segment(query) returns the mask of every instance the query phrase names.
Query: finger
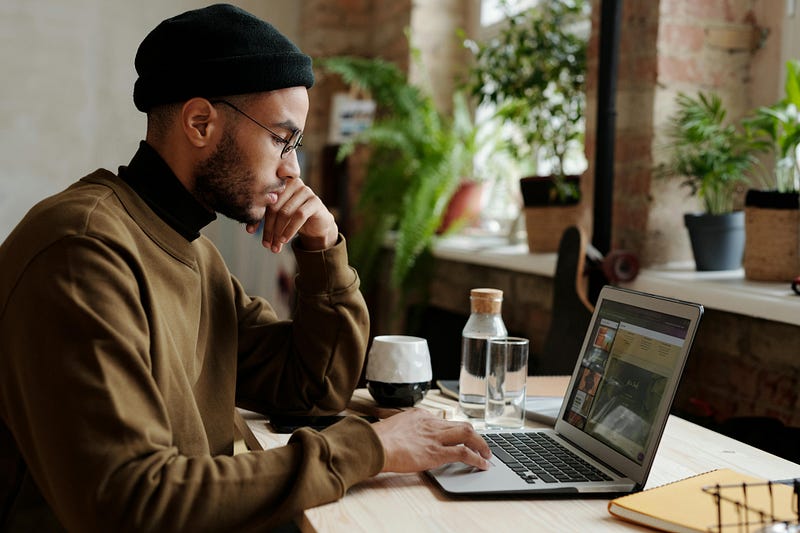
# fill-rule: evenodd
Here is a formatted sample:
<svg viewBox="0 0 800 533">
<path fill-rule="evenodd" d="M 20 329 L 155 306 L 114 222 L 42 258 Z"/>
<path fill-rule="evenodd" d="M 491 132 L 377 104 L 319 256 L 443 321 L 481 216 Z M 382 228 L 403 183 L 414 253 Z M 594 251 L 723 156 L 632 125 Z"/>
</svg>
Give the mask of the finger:
<svg viewBox="0 0 800 533">
<path fill-rule="evenodd" d="M 272 249 L 272 235 L 271 224 L 268 224 L 267 217 L 269 214 L 269 210 L 266 212 L 262 229 L 262 244 L 265 248 Z"/>
<path fill-rule="evenodd" d="M 262 238 L 262 244 L 264 247 L 272 249 L 273 253 L 277 251 L 273 246 L 273 238 L 276 214 L 268 205 L 267 207 L 263 221 Z"/>
<path fill-rule="evenodd" d="M 264 220 L 264 227 L 262 233 L 262 242 L 263 246 L 270 248 L 273 252 L 278 253 L 282 247 L 283 242 L 281 241 L 280 236 L 286 223 L 285 217 L 281 218 L 281 207 L 276 208 L 273 206 L 269 206 L 266 212 Z"/>
<path fill-rule="evenodd" d="M 448 448 L 448 454 L 450 457 L 444 461 L 448 463 L 455 462 L 459 462 L 484 470 L 491 468 L 491 463 L 473 450 L 465 446 L 453 446 Z"/>
<path fill-rule="evenodd" d="M 463 444 L 483 457 L 488 459 L 492 456 L 488 445 L 482 437 L 474 429 L 472 425 L 466 422 L 458 422 L 460 423 L 450 424 L 449 428 L 441 433 L 443 444 L 452 446 L 459 444 Z"/>
<path fill-rule="evenodd" d="M 271 247 L 273 251 L 279 251 L 282 243 L 288 242 L 288 238 L 282 239 L 285 235 L 284 230 L 294 215 L 297 206 L 301 204 L 311 191 L 300 179 L 286 180 L 285 189 L 279 194 L 277 203 L 267 206 L 264 221 L 264 230 L 262 234 L 262 241 L 265 246 Z"/>
<path fill-rule="evenodd" d="M 275 204 L 267 205 L 263 221 L 262 238 L 262 245 L 268 248 L 272 248 L 273 243 L 275 231 L 275 226 L 278 215 L 278 210 L 282 207 L 286 200 L 291 194 L 291 180 L 289 180 L 285 186 L 284 190 L 279 194 Z"/>
<path fill-rule="evenodd" d="M 477 440 L 471 439 L 463 444 L 478 454 L 482 457 L 489 460 L 492 456 L 491 450 L 488 445 L 483 438 L 477 435 Z"/>
<path fill-rule="evenodd" d="M 268 221 L 269 211 L 268 209 L 265 215 L 263 227 L 262 232 L 262 246 L 268 248 L 277 253 L 277 249 L 273 248 L 272 236 L 272 232 L 273 222 Z"/>
<path fill-rule="evenodd" d="M 276 240 L 279 242 L 286 243 L 293 238 L 312 216 L 316 210 L 322 207 L 322 204 L 308 187 L 303 190 L 299 191 L 288 200 L 281 209 L 280 215 L 276 222 L 274 229 L 273 244 Z"/>
</svg>

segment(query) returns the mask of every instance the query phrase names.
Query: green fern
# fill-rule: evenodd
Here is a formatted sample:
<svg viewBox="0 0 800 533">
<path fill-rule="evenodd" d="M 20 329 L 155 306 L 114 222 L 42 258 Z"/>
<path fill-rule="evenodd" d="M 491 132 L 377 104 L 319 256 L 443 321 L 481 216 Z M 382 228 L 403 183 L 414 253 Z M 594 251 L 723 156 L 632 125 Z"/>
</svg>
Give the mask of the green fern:
<svg viewBox="0 0 800 533">
<path fill-rule="evenodd" d="M 387 232 L 394 229 L 397 236 L 390 279 L 394 286 L 406 289 L 420 256 L 430 248 L 450 199 L 469 166 L 477 139 L 464 96 L 457 93 L 454 100 L 454 117 L 447 117 L 438 112 L 431 97 L 409 82 L 396 66 L 383 60 L 348 57 L 336 57 L 318 61 L 322 67 L 341 76 L 344 81 L 369 93 L 378 105 L 377 117 L 372 126 L 339 148 L 339 159 L 350 155 L 358 145 L 368 146 L 371 150 L 362 191 L 356 207 L 361 218 L 363 230 L 349 238 L 351 259 L 358 270 L 366 288 L 374 281 L 377 260 Z"/>
</svg>

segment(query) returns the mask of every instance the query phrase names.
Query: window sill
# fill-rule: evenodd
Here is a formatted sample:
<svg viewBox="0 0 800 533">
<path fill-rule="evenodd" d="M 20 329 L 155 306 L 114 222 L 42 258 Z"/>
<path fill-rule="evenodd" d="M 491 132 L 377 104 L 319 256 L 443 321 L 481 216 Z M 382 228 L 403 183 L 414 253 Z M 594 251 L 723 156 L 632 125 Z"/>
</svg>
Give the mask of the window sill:
<svg viewBox="0 0 800 533">
<path fill-rule="evenodd" d="M 800 297 L 794 294 L 789 283 L 752 281 L 745 279 L 743 270 L 712 272 L 696 272 L 692 261 L 642 269 L 635 280 L 620 285 L 637 290 L 700 303 L 708 308 L 800 326 Z M 439 239 L 434 246 L 433 255 L 438 258 L 526 273 L 553 277 L 557 258 L 555 253 L 541 254 L 529 254 L 526 243 L 510 245 L 504 237 L 483 237 L 454 236 Z"/>
<path fill-rule="evenodd" d="M 433 255 L 438 258 L 491 267 L 495 267 L 513 271 L 552 277 L 554 276 L 557 257 L 557 253 L 533 254 L 529 253 L 527 243 L 515 244 L 509 244 L 505 237 L 483 237 L 461 236 L 456 235 L 441 238 L 434 244 Z"/>
<path fill-rule="evenodd" d="M 666 265 L 656 268 L 643 269 L 636 279 L 625 285 L 635 289 L 686 300 L 692 300 L 702 303 L 705 307 L 800 326 L 800 297 L 793 292 L 789 283 L 783 282 L 759 282 L 745 279 L 743 268 L 734 271 L 702 272 L 695 271 L 693 262 Z"/>
</svg>

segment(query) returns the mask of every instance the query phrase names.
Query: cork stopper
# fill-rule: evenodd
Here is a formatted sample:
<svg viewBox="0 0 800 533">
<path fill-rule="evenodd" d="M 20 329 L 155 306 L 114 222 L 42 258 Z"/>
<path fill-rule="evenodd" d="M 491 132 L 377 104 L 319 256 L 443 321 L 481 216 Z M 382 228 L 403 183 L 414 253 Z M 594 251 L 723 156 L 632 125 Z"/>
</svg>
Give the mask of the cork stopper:
<svg viewBox="0 0 800 533">
<path fill-rule="evenodd" d="M 471 313 L 483 313 L 500 314 L 503 296 L 502 290 L 491 288 L 475 288 L 470 291 L 471 309 Z"/>
</svg>

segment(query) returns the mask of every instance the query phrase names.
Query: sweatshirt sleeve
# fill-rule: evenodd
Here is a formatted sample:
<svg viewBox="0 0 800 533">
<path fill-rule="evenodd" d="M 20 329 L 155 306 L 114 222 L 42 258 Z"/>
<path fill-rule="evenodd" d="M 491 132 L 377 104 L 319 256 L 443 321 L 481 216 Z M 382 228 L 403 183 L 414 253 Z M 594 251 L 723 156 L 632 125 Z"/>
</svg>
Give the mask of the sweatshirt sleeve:
<svg viewBox="0 0 800 533">
<path fill-rule="evenodd" d="M 384 460 L 380 444 L 370 425 L 352 416 L 322 432 L 300 430 L 285 447 L 236 455 L 183 454 L 173 439 L 175 420 L 170 420 L 149 359 L 149 324 L 140 307 L 136 276 L 119 252 L 93 238 L 78 237 L 53 245 L 36 256 L 17 283 L 0 320 L 0 411 L 14 438 L 36 485 L 65 528 L 74 531 L 259 531 L 289 520 L 303 509 L 339 499 L 350 486 L 380 471 Z M 348 346 L 361 346 L 361 340 Z"/>
<path fill-rule="evenodd" d="M 335 413 L 344 409 L 360 377 L 365 357 L 369 330 L 369 314 L 359 287 L 359 279 L 355 270 L 349 266 L 345 240 L 342 236 L 333 248 L 319 251 L 305 251 L 292 242 L 299 272 L 296 277 L 297 302 L 293 320 L 276 323 L 265 319 L 266 302 L 247 297 L 238 289 L 240 305 L 240 357 L 237 381 L 237 395 L 241 405 L 262 412 Z"/>
</svg>

